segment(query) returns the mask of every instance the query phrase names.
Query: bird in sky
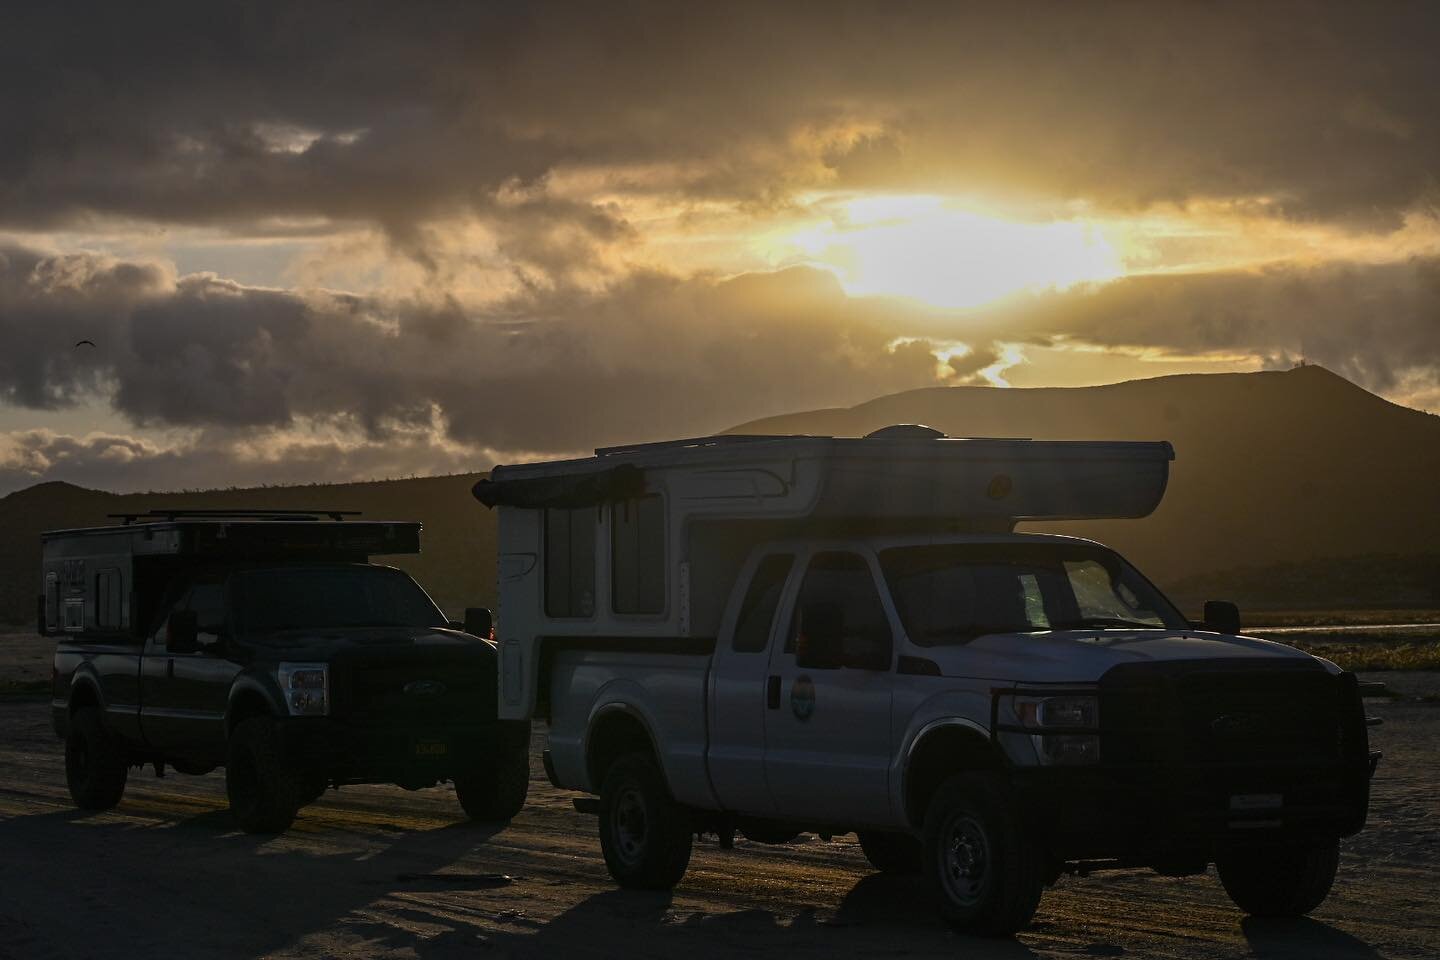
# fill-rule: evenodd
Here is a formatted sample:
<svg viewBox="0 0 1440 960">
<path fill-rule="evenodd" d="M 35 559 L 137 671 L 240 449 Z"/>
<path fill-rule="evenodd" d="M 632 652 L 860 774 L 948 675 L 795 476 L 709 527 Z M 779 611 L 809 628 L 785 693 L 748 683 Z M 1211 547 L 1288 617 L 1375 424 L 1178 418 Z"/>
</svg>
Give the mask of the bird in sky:
<svg viewBox="0 0 1440 960">
<path fill-rule="evenodd" d="M 86 339 L 82 339 L 78 341 L 73 345 L 77 348 L 81 346 L 86 345 L 93 347 L 97 347 L 93 340 Z"/>
</svg>

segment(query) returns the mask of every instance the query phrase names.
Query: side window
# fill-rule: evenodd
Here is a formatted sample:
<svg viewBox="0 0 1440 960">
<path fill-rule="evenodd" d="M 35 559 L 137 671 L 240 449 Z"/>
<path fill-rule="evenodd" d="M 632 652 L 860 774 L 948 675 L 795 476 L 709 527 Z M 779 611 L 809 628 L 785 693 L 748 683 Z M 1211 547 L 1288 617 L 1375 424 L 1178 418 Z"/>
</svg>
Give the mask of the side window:
<svg viewBox="0 0 1440 960">
<path fill-rule="evenodd" d="M 612 505 L 612 609 L 618 614 L 654 614 L 663 612 L 665 603 L 665 564 L 664 500 L 659 494 L 618 501 Z"/>
<path fill-rule="evenodd" d="M 122 608 L 122 578 L 119 568 L 107 568 L 97 572 L 95 588 L 96 607 L 95 624 L 96 628 L 102 630 L 118 630 L 124 626 Z"/>
<path fill-rule="evenodd" d="M 588 618 L 595 614 L 595 548 L 598 507 L 573 508 L 547 508 L 545 512 L 545 608 L 547 616 L 559 618 Z"/>
<path fill-rule="evenodd" d="M 828 618 L 838 617 L 843 651 L 847 657 L 890 657 L 893 644 L 891 629 L 869 566 L 861 555 L 845 552 L 829 552 L 816 555 L 811 561 L 803 580 L 785 650 L 795 652 L 800 634 L 805 630 L 804 619 L 807 611 L 822 612 Z"/>
<path fill-rule="evenodd" d="M 198 639 L 201 644 L 211 644 L 217 642 L 223 627 L 225 617 L 224 594 L 224 583 L 217 581 L 203 581 L 195 584 L 191 589 L 185 603 L 186 608 L 195 611 L 197 617 Z"/>
<path fill-rule="evenodd" d="M 736 623 L 732 644 L 733 651 L 743 653 L 756 653 L 766 649 L 781 594 L 794 562 L 793 556 L 788 554 L 773 554 L 765 557 L 757 567 L 741 606 Z"/>
<path fill-rule="evenodd" d="M 46 575 L 45 582 L 45 627 L 47 631 L 53 631 L 59 628 L 61 617 L 60 595 L 58 577 L 57 573 L 51 572 Z"/>
</svg>

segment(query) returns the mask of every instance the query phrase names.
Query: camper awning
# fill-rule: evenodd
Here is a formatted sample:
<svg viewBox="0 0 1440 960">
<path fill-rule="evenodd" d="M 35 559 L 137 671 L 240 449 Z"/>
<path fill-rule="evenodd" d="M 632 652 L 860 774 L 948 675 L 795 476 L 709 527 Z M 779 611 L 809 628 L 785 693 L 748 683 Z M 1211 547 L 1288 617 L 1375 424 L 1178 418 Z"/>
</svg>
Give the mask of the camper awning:
<svg viewBox="0 0 1440 960">
<path fill-rule="evenodd" d="M 527 508 L 572 508 L 590 506 L 640 496 L 645 492 L 644 472 L 636 465 L 624 464 L 608 469 L 580 474 L 501 480 L 482 479 L 475 484 L 472 491 L 477 500 L 489 507 L 505 506 Z"/>
</svg>

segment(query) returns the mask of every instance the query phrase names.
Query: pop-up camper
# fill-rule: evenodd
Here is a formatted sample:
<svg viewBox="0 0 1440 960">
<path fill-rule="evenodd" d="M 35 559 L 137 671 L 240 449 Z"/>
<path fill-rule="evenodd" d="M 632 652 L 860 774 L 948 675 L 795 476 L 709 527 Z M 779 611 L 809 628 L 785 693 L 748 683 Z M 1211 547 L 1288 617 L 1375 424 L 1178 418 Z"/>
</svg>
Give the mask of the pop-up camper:
<svg viewBox="0 0 1440 960">
<path fill-rule="evenodd" d="M 1207 604 L 1207 624 L 1190 624 L 1152 584 L 1114 552 L 1089 540 L 1012 532 L 1017 520 L 1144 517 L 1161 502 L 1173 453 L 1168 443 L 950 439 L 924 427 L 893 426 L 864 438 L 726 436 L 605 449 L 583 460 L 500 467 L 474 493 L 499 513 L 501 714 L 550 721 L 545 769 L 555 785 L 600 796 L 575 803 L 598 814 L 601 846 L 611 875 L 626 887 L 669 888 L 683 877 L 697 830 L 779 844 L 808 829 L 826 837 L 855 830 L 868 861 L 881 872 L 924 872 L 941 914 L 963 930 L 1007 934 L 1028 922 L 1046 885 L 1068 870 L 1146 866 L 1168 875 L 1202 873 L 1213 862 L 1234 902 L 1253 915 L 1301 915 L 1322 902 L 1335 875 L 1337 840 L 1363 826 L 1373 763 L 1355 677 L 1292 648 L 1240 636 L 1234 605 Z"/>
</svg>

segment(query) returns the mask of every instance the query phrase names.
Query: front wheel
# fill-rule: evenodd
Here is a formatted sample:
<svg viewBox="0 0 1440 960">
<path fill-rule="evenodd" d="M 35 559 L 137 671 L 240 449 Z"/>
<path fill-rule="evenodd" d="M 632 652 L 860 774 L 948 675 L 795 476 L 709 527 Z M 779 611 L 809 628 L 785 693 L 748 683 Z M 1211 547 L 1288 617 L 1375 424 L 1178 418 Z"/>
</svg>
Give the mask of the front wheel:
<svg viewBox="0 0 1440 960">
<path fill-rule="evenodd" d="M 929 805 L 924 824 L 922 867 L 942 917 L 959 931 L 989 936 L 1007 936 L 1025 927 L 1037 909 L 1043 887 L 1043 858 L 1006 801 L 1003 782 L 993 775 L 974 773 L 953 776 L 940 786 Z"/>
<path fill-rule="evenodd" d="M 128 760 L 122 747 L 105 730 L 100 710 L 94 706 L 78 709 L 72 718 L 65 746 L 65 762 L 67 785 L 73 801 L 78 808 L 89 810 L 104 810 L 114 808 L 122 797 L 128 777 Z"/>
<path fill-rule="evenodd" d="M 241 828 L 250 833 L 281 833 L 289 828 L 305 798 L 305 786 L 303 779 L 283 752 L 275 724 L 270 717 L 251 717 L 238 723 L 230 737 L 226 769 L 226 789 L 231 811 Z"/>
<path fill-rule="evenodd" d="M 660 771 L 651 758 L 643 754 L 631 754 L 616 761 L 605 774 L 601 790 L 599 824 L 602 850 L 609 873 L 621 886 L 642 889 L 668 889 L 678 884 L 686 869 L 692 852 L 693 828 L 688 812 L 673 800 Z"/>
<path fill-rule="evenodd" d="M 518 729 L 504 737 L 488 769 L 456 776 L 453 780 L 458 799 L 467 817 L 476 822 L 508 822 L 520 812 L 527 800 L 530 774 L 529 757 L 529 724 L 523 724 L 523 731 Z"/>
<path fill-rule="evenodd" d="M 1230 852 L 1216 859 L 1216 866 L 1222 885 L 1234 903 L 1248 914 L 1258 917 L 1297 917 L 1309 913 L 1325 900 L 1333 884 L 1338 866 L 1338 843 L 1333 840 L 1319 843 L 1278 846 L 1267 845 Z"/>
</svg>

